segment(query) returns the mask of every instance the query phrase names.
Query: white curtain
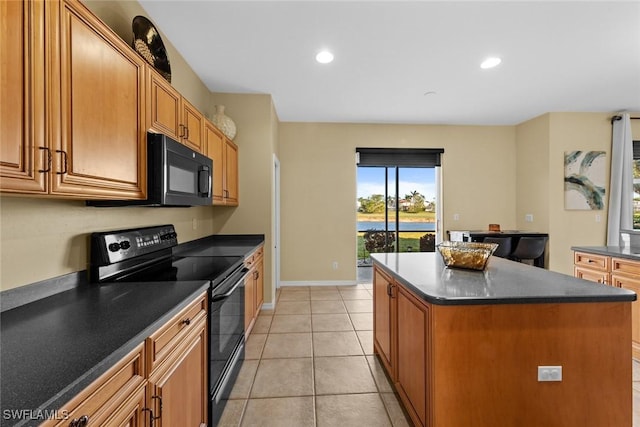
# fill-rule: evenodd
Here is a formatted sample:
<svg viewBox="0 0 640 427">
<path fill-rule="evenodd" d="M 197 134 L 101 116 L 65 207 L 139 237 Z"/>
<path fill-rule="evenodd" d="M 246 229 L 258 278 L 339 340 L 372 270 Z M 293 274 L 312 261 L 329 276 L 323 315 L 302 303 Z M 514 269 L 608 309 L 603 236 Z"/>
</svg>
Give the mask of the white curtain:
<svg viewBox="0 0 640 427">
<path fill-rule="evenodd" d="M 611 159 L 611 176 L 609 190 L 609 199 L 607 241 L 607 246 L 620 246 L 620 230 L 627 229 L 633 229 L 633 150 L 630 117 L 629 113 L 623 113 L 620 120 L 613 120 Z"/>
</svg>

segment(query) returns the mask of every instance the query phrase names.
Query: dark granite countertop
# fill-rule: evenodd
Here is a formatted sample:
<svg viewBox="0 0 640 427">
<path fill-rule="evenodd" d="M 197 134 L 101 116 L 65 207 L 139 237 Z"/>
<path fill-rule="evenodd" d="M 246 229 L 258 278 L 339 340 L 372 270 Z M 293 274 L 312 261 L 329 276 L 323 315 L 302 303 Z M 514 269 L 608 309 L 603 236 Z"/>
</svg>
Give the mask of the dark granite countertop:
<svg viewBox="0 0 640 427">
<path fill-rule="evenodd" d="M 264 243 L 264 235 L 260 234 L 249 234 L 245 235 L 214 235 L 183 243 L 174 248 L 173 253 L 177 255 L 188 256 L 246 256 L 252 252 Z"/>
<path fill-rule="evenodd" d="M 53 410 L 58 409 L 131 351 L 178 312 L 207 290 L 209 281 L 183 282 L 113 283 L 98 285 L 89 285 L 70 290 L 3 312 L 0 318 L 1 395 L 3 415 L 1 421 L 2 426 L 16 425 L 23 426 L 40 424 L 43 420 L 7 419 L 5 410 Z"/>
<path fill-rule="evenodd" d="M 492 256 L 487 268 L 483 271 L 446 268 L 439 253 L 389 253 L 371 255 L 375 264 L 381 267 L 404 285 L 430 303 L 443 305 L 551 303 L 632 301 L 636 300 L 636 293 L 627 290 L 598 284 L 566 275 Z"/>
<path fill-rule="evenodd" d="M 577 246 L 570 248 L 574 251 L 584 252 L 607 256 L 630 259 L 633 260 L 640 261 L 640 248 L 632 247 L 606 246 Z"/>
</svg>

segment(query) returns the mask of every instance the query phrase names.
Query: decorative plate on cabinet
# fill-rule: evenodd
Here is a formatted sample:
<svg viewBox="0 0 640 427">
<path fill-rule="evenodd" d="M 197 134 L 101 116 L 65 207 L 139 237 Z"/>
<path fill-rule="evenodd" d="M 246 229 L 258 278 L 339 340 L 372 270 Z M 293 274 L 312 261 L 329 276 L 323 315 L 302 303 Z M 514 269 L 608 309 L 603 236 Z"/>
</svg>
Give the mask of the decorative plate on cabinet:
<svg viewBox="0 0 640 427">
<path fill-rule="evenodd" d="M 169 82 L 171 82 L 171 71 L 170 64 L 165 47 L 159 33 L 155 27 L 146 17 L 140 16 L 136 16 L 132 22 L 133 35 L 134 35 L 132 44 L 134 49 Z"/>
</svg>

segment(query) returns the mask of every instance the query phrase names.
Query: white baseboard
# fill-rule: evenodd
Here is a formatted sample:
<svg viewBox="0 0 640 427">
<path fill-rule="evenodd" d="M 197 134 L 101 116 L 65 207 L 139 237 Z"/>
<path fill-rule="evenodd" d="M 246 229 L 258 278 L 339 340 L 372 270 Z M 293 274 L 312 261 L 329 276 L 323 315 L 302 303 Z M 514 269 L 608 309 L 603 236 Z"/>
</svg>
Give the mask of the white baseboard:
<svg viewBox="0 0 640 427">
<path fill-rule="evenodd" d="M 261 310 L 273 310 L 275 308 L 275 304 L 273 303 L 263 303 L 261 307 Z"/>
<path fill-rule="evenodd" d="M 326 286 L 345 286 L 356 285 L 357 281 L 353 280 L 351 281 L 280 281 L 280 287 L 297 286 L 319 287 Z"/>
</svg>

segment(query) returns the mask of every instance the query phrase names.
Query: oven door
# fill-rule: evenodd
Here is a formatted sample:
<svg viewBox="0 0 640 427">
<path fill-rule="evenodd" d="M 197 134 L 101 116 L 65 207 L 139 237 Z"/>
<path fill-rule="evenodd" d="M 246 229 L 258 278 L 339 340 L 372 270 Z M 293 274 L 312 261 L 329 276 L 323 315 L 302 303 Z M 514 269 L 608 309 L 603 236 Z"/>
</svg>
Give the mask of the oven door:
<svg viewBox="0 0 640 427">
<path fill-rule="evenodd" d="M 244 297 L 245 291 L 244 284 L 248 269 L 241 267 L 226 280 L 212 290 L 210 312 L 210 389 L 212 396 L 225 380 L 225 375 L 232 367 L 232 363 L 238 363 L 237 350 L 244 342 Z"/>
</svg>

